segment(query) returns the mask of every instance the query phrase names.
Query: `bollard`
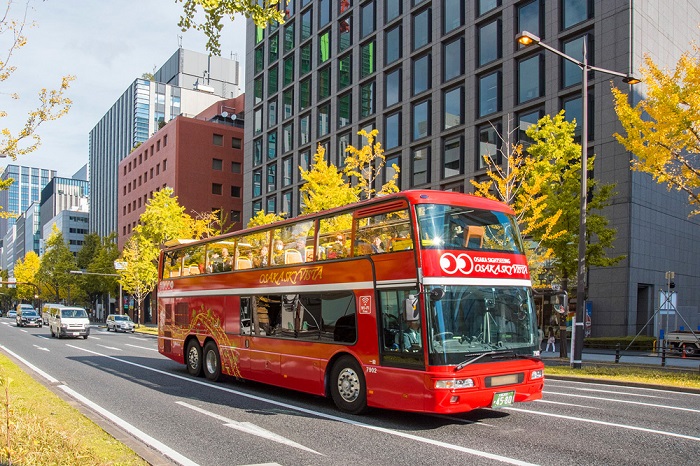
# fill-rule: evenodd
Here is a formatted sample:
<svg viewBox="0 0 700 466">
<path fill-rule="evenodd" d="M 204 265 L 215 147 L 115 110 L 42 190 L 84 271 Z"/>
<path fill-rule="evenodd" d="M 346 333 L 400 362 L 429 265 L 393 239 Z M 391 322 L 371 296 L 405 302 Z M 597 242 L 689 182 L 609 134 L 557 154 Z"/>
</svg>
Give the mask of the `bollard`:
<svg viewBox="0 0 700 466">
<path fill-rule="evenodd" d="M 666 363 L 666 346 L 664 345 L 661 346 L 662 351 L 662 355 L 661 366 L 664 367 L 665 367 Z"/>
<path fill-rule="evenodd" d="M 620 357 L 620 343 L 617 343 L 616 346 L 615 363 L 619 363 Z"/>
</svg>

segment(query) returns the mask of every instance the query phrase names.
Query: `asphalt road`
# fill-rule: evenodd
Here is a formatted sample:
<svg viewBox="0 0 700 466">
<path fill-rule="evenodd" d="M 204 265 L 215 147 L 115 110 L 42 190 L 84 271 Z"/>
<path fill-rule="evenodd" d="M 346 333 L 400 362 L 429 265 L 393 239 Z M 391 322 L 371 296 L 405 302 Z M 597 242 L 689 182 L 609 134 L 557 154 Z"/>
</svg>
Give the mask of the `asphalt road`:
<svg viewBox="0 0 700 466">
<path fill-rule="evenodd" d="M 230 379 L 215 384 L 188 376 L 183 367 L 158 354 L 155 338 L 136 334 L 114 334 L 94 327 L 89 339 L 51 339 L 47 328 L 18 328 L 6 317 L 0 321 L 0 350 L 21 364 L 33 376 L 67 398 L 89 406 L 90 414 L 131 444 L 138 441 L 151 462 L 159 464 L 242 465 L 270 463 L 284 465 L 418 465 L 459 464 L 624 465 L 695 464 L 700 454 L 700 394 L 555 380 L 546 381 L 544 400 L 500 410 L 487 409 L 450 417 L 374 410 L 363 416 L 342 415 L 329 400 L 263 385 Z"/>
</svg>

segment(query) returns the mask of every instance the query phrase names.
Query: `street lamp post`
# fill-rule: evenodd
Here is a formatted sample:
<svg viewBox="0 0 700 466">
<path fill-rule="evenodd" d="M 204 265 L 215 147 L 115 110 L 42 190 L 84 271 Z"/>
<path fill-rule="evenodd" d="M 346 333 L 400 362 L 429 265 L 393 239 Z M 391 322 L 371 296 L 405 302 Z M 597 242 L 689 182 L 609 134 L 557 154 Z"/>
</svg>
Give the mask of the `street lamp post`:
<svg viewBox="0 0 700 466">
<path fill-rule="evenodd" d="M 622 77 L 624 82 L 631 85 L 641 81 L 631 75 L 592 66 L 588 62 L 586 40 L 583 39 L 582 60 L 578 60 L 546 44 L 537 36 L 527 31 L 523 31 L 516 35 L 516 40 L 524 46 L 537 45 L 579 66 L 582 71 L 582 109 L 581 142 L 582 151 L 581 158 L 580 222 L 579 227 L 577 282 L 576 320 L 573 335 L 573 346 L 572 367 L 581 369 L 584 331 L 586 266 L 585 262 L 586 252 L 586 220 L 587 198 L 587 162 L 588 140 L 588 71 L 596 71 L 616 76 Z"/>
<path fill-rule="evenodd" d="M 90 275 L 107 276 L 120 277 L 120 275 L 115 273 L 109 273 L 88 272 L 80 270 L 71 270 L 69 273 L 79 275 Z M 118 280 L 119 288 L 119 297 L 118 314 L 122 314 L 123 310 L 122 299 L 122 284 Z"/>
</svg>

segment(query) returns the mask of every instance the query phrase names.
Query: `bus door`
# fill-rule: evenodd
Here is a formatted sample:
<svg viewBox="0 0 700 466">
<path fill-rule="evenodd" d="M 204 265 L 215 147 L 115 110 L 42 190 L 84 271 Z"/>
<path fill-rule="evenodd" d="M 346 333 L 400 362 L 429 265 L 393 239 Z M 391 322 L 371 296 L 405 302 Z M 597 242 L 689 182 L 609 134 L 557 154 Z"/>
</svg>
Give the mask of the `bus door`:
<svg viewBox="0 0 700 466">
<path fill-rule="evenodd" d="M 242 340 L 239 359 L 239 367 L 244 377 L 268 383 L 276 384 L 278 382 L 280 366 L 280 354 L 267 347 L 274 340 L 255 337 L 266 336 L 269 332 L 269 320 L 270 304 L 262 297 L 242 297 L 240 306 L 241 314 L 240 321 Z"/>
</svg>

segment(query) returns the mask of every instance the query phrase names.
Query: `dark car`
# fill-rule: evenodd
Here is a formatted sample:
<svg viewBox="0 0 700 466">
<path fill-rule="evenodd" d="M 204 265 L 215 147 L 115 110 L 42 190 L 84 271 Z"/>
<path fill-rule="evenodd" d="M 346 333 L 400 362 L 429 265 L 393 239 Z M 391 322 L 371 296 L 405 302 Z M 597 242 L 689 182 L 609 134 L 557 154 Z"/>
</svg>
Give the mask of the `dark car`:
<svg viewBox="0 0 700 466">
<path fill-rule="evenodd" d="M 42 319 L 36 311 L 27 309 L 23 309 L 16 315 L 16 323 L 18 327 L 31 326 L 42 327 L 43 323 Z"/>
</svg>

